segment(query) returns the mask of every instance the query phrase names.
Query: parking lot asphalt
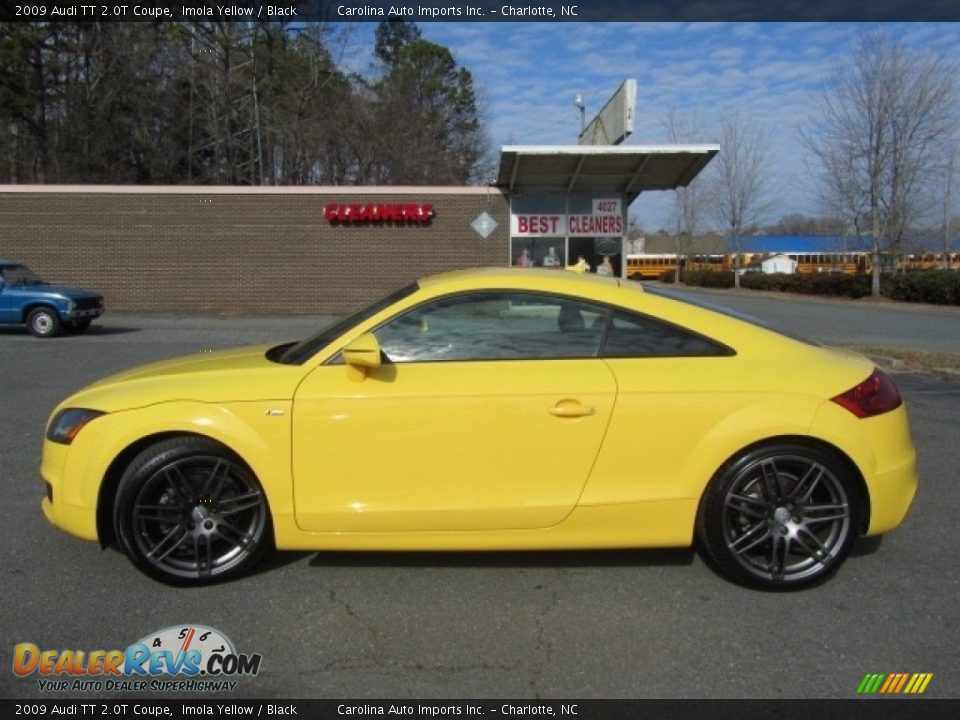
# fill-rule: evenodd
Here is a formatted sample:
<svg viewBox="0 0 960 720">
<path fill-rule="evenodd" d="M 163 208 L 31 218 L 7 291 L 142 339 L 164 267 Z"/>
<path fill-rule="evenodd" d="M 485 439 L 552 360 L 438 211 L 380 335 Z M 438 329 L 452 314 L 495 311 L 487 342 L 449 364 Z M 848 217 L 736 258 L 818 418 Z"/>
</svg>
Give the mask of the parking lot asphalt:
<svg viewBox="0 0 960 720">
<path fill-rule="evenodd" d="M 937 352 L 960 353 L 960 307 L 904 303 L 870 299 L 852 300 L 803 296 L 790 293 L 757 292 L 746 290 L 721 290 L 656 284 L 662 290 L 714 303 L 765 320 L 772 326 L 795 335 L 827 344 L 835 344 L 905 348 Z"/>
<path fill-rule="evenodd" d="M 67 394 L 107 374 L 136 364 L 215 347 L 294 339 L 314 330 L 328 318 L 217 318 L 108 314 L 88 335 L 39 341 L 18 330 L 0 329 L 0 485 L 6 500 L 0 507 L 6 548 L 1 557 L 3 612 L 0 616 L 0 698 L 53 698 L 78 694 L 40 691 L 36 677 L 16 678 L 11 671 L 14 644 L 28 641 L 43 649 L 118 649 L 163 628 L 194 623 L 215 627 L 230 637 L 239 651 L 263 655 L 261 672 L 220 697 L 315 698 L 853 698 L 866 672 L 933 672 L 926 697 L 960 697 L 957 646 L 960 619 L 956 507 L 960 506 L 956 473 L 960 415 L 960 384 L 917 374 L 897 376 L 910 413 L 919 457 L 921 490 L 904 527 L 877 542 L 863 542 L 835 579 L 801 593 L 773 594 L 742 589 L 719 578 L 691 550 L 516 553 L 289 553 L 272 556 L 257 573 L 240 581 L 194 590 L 175 589 L 153 582 L 133 569 L 121 554 L 69 536 L 47 524 L 40 512 L 39 456 L 44 424 L 52 407 Z M 804 318 L 810 336 L 833 333 L 836 313 L 813 310 Z M 848 321 L 844 341 L 856 344 L 861 323 Z M 749 310 L 787 328 L 791 324 L 762 307 Z M 197 700 L 218 695 L 186 694 Z M 133 698 L 137 693 L 102 693 Z"/>
</svg>

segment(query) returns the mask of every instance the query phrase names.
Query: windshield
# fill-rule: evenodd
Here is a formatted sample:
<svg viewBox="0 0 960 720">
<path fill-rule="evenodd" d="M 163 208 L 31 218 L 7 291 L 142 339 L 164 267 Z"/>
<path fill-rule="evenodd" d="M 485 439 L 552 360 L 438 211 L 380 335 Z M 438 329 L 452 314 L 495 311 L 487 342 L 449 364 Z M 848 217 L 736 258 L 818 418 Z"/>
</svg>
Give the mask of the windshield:
<svg viewBox="0 0 960 720">
<path fill-rule="evenodd" d="M 46 284 L 43 280 L 25 265 L 7 265 L 5 266 L 0 266 L 0 275 L 6 283 L 13 285 L 25 285 Z"/>
<path fill-rule="evenodd" d="M 287 348 L 275 361 L 286 364 L 301 364 L 323 347 L 354 326 L 367 319 L 394 303 L 416 292 L 420 287 L 414 283 L 393 292 L 360 310 L 324 328 L 316 334 Z"/>
</svg>

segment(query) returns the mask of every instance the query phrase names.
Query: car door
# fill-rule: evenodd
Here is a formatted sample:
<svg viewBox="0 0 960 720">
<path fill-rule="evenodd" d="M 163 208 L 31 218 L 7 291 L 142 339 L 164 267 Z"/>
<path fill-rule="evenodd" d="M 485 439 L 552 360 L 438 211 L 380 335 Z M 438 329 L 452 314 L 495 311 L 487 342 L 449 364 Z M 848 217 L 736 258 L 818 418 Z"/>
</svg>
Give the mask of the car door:
<svg viewBox="0 0 960 720">
<path fill-rule="evenodd" d="M 541 528 L 560 523 L 575 505 L 593 466 L 614 404 L 616 387 L 612 372 L 597 356 L 608 310 L 560 296 L 511 292 L 469 292 L 435 299 L 393 318 L 375 330 L 385 362 L 361 380 L 337 359 L 310 372 L 295 394 L 292 450 L 297 525 L 309 531 L 439 531 Z"/>
<path fill-rule="evenodd" d="M 605 506 L 643 502 L 691 501 L 692 493 L 702 491 L 702 484 L 694 489 L 684 485 L 685 468 L 701 459 L 701 442 L 715 440 L 722 422 L 755 399 L 750 391 L 751 381 L 732 348 L 697 333 L 655 317 L 617 310 L 610 320 L 601 355 L 616 377 L 618 389 L 617 403 L 591 480 L 582 497 L 584 504 Z M 678 531 L 681 544 L 689 527 L 682 513 L 669 521 L 666 532 Z"/>
</svg>

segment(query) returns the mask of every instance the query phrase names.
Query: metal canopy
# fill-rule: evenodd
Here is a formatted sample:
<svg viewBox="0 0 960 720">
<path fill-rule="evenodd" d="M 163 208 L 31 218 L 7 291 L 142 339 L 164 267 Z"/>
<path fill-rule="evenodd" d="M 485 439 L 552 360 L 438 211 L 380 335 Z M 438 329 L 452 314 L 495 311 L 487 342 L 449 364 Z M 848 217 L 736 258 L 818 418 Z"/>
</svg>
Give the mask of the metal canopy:
<svg viewBox="0 0 960 720">
<path fill-rule="evenodd" d="M 506 146 L 502 148 L 500 165 L 496 185 L 513 193 L 535 192 L 550 193 L 623 193 L 631 203 L 641 192 L 652 190 L 669 190 L 688 185 L 719 150 L 719 145 L 692 145 L 618 146 Z"/>
</svg>

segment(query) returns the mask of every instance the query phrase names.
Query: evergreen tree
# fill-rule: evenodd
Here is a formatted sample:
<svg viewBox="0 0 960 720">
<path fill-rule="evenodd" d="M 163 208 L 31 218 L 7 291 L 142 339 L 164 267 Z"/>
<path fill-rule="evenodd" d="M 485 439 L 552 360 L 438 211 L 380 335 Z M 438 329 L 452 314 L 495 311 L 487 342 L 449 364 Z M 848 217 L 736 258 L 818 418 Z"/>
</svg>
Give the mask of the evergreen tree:
<svg viewBox="0 0 960 720">
<path fill-rule="evenodd" d="M 376 53 L 385 65 L 385 72 L 375 86 L 380 127 L 390 129 L 379 149 L 382 167 L 376 181 L 385 184 L 461 184 L 473 180 L 486 148 L 472 76 L 468 70 L 459 66 L 448 49 L 423 39 L 415 25 L 403 22 L 382 23 L 378 28 Z"/>
</svg>

